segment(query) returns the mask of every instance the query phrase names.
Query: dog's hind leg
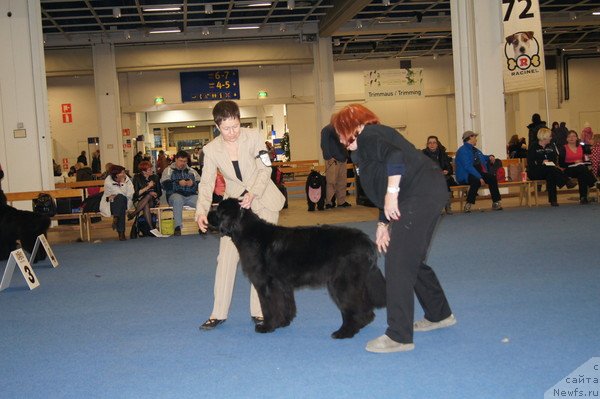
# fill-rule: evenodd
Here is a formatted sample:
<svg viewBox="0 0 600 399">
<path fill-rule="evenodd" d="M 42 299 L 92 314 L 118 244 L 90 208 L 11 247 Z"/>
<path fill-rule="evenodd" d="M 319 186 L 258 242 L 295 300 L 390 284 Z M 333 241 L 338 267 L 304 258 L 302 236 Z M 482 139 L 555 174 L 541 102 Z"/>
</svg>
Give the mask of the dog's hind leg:
<svg viewBox="0 0 600 399">
<path fill-rule="evenodd" d="M 328 283 L 328 288 L 330 295 L 340 310 L 342 315 L 342 326 L 331 334 L 332 338 L 338 339 L 351 338 L 363 327 L 370 323 L 375 317 L 372 304 L 368 298 L 364 281 L 360 282 L 338 281 Z"/>
</svg>

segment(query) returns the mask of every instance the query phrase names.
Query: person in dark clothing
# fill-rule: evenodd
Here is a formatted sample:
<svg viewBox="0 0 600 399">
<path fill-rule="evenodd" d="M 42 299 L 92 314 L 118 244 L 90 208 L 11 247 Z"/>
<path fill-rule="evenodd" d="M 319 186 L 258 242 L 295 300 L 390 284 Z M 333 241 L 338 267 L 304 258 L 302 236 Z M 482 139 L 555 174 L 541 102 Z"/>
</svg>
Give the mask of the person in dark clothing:
<svg viewBox="0 0 600 399">
<path fill-rule="evenodd" d="M 528 134 L 528 143 L 530 147 L 533 143 L 537 142 L 537 134 L 538 130 L 542 127 L 546 127 L 546 122 L 541 120 L 541 118 L 539 114 L 535 113 L 532 116 L 532 123 L 530 123 L 527 127 L 529 131 Z"/>
<path fill-rule="evenodd" d="M 87 166 L 88 162 L 87 163 L 86 151 L 82 151 L 80 155 L 79 155 L 77 159 L 77 163 L 81 163 L 85 166 Z"/>
<path fill-rule="evenodd" d="M 95 177 L 92 172 L 91 168 L 86 166 L 79 162 L 75 165 L 76 172 L 75 177 L 76 175 L 76 181 L 90 181 L 95 179 Z"/>
<path fill-rule="evenodd" d="M 518 135 L 513 135 L 510 139 L 508 144 L 507 151 L 509 158 L 527 158 L 527 149 L 526 142 L 525 138 L 519 138 Z"/>
<path fill-rule="evenodd" d="M 4 172 L 0 164 L 0 205 L 6 205 L 7 203 L 7 199 L 2 189 L 1 182 L 4 176 Z"/>
<path fill-rule="evenodd" d="M 564 146 L 567 142 L 567 136 L 569 132 L 569 130 L 566 126 L 566 122 L 560 122 L 560 124 L 558 128 L 553 133 L 552 141 L 559 149 Z"/>
<path fill-rule="evenodd" d="M 102 168 L 100 156 L 100 150 L 96 150 L 92 155 L 92 160 L 91 165 L 92 173 L 96 174 L 100 174 L 102 172 Z"/>
<path fill-rule="evenodd" d="M 321 134 L 321 147 L 325 163 L 326 191 L 325 208 L 327 209 L 335 207 L 333 200 L 334 195 L 339 207 L 350 207 L 351 205 L 346 200 L 346 190 L 347 172 L 346 167 L 347 155 L 347 151 L 341 144 L 333 126 L 329 124 L 322 129 Z"/>
<path fill-rule="evenodd" d="M 138 151 L 138 153 L 134 156 L 133 161 L 133 173 L 136 174 L 140 172 L 139 165 L 143 160 L 143 155 L 142 151 Z"/>
<path fill-rule="evenodd" d="M 562 187 L 566 185 L 570 188 L 574 187 L 562 170 L 558 168 L 558 154 L 555 145 L 551 142 L 552 132 L 546 128 L 539 128 L 537 135 L 538 141 L 528 148 L 527 165 L 527 172 L 529 180 L 546 180 L 546 187 L 548 195 L 548 200 L 551 206 L 558 206 L 557 197 L 557 186 Z"/>
<path fill-rule="evenodd" d="M 332 117 L 332 123 L 342 142 L 353 154 L 353 159 L 358 165 L 366 194 L 380 209 L 379 221 L 376 232 L 376 244 L 379 250 L 386 253 L 385 262 L 387 312 L 388 327 L 385 334 L 369 342 L 366 347 L 366 351 L 383 353 L 414 350 L 413 331 L 426 331 L 450 326 L 456 323 L 443 290 L 433 270 L 424 263 L 440 212 L 447 199 L 447 188 L 440 168 L 394 129 L 380 124 L 376 114 L 360 104 L 352 104 L 345 107 Z M 414 323 L 414 293 L 425 311 L 425 318 Z"/>
<path fill-rule="evenodd" d="M 427 138 L 427 147 L 421 151 L 438 164 L 445 178 L 449 193 L 450 193 L 450 187 L 457 185 L 457 184 L 453 176 L 453 172 L 452 159 L 446 154 L 446 149 L 439 141 L 438 137 L 432 135 Z M 445 208 L 445 212 L 448 214 L 452 214 L 451 205 L 451 196 L 449 195 Z"/>
<path fill-rule="evenodd" d="M 468 213 L 475 202 L 478 190 L 483 184 L 487 184 L 492 198 L 492 210 L 503 210 L 500 202 L 501 196 L 499 192 L 497 178 L 490 173 L 489 156 L 484 155 L 480 150 L 476 148 L 478 134 L 471 131 L 465 131 L 462 136 L 463 144 L 458 150 L 455 157 L 456 173 L 456 179 L 461 184 L 466 184 L 470 185 L 467 195 L 464 212 Z"/>
<path fill-rule="evenodd" d="M 135 206 L 134 210 L 128 213 L 128 220 L 132 219 L 141 212 L 143 212 L 144 217 L 150 228 L 154 228 L 152 221 L 152 217 L 150 209 L 158 206 L 162 192 L 160 181 L 160 178 L 155 174 L 153 172 L 151 163 L 147 161 L 141 161 L 138 166 L 140 172 L 134 175 L 132 182 L 134 187 L 133 202 Z"/>
</svg>

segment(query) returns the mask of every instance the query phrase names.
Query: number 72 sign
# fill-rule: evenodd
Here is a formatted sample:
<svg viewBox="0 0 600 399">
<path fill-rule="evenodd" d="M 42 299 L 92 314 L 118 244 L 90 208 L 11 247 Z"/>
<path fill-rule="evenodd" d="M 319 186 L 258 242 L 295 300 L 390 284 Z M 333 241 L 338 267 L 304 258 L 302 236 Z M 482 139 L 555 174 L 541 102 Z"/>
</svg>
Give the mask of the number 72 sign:
<svg viewBox="0 0 600 399">
<path fill-rule="evenodd" d="M 538 0 L 500 0 L 502 4 L 503 25 L 505 41 L 503 47 L 503 72 L 505 93 L 508 93 L 545 88 L 543 40 Z"/>
</svg>

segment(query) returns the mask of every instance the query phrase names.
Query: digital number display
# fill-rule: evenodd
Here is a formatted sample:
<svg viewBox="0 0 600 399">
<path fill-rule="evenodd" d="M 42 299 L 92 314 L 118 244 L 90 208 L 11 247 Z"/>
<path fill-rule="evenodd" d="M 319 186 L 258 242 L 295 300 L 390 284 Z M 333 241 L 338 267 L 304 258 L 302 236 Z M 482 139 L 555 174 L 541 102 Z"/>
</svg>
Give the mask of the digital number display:
<svg viewBox="0 0 600 399">
<path fill-rule="evenodd" d="M 239 89 L 239 74 L 237 69 L 232 70 L 201 71 L 193 72 L 180 72 L 180 79 L 182 98 L 182 102 L 202 101 L 237 100 L 240 98 Z"/>
</svg>

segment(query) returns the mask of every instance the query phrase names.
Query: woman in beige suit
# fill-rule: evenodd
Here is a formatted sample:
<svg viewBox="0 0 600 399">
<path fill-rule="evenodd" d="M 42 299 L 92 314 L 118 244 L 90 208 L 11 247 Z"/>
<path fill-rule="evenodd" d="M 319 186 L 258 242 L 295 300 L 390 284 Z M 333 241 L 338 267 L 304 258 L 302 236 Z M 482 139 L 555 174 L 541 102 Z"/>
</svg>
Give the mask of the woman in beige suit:
<svg viewBox="0 0 600 399">
<path fill-rule="evenodd" d="M 285 202 L 285 198 L 271 180 L 271 168 L 265 165 L 258 156 L 261 150 L 266 150 L 264 140 L 257 132 L 241 129 L 239 108 L 235 102 L 226 100 L 216 104 L 213 110 L 213 118 L 221 134 L 204 147 L 204 165 L 196 209 L 196 220 L 201 231 L 206 232 L 208 224 L 207 215 L 211 205 L 214 187 L 218 169 L 222 174 L 226 182 L 225 197 L 240 198 L 240 203 L 243 208 L 250 209 L 262 219 L 271 223 L 277 223 L 279 214 Z M 221 237 L 215 280 L 213 310 L 208 320 L 199 327 L 209 331 L 226 320 L 231 301 L 239 255 L 230 237 Z M 262 312 L 256 290 L 251 286 L 250 305 L 251 317 L 257 323 L 262 320 Z"/>
</svg>

